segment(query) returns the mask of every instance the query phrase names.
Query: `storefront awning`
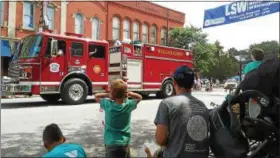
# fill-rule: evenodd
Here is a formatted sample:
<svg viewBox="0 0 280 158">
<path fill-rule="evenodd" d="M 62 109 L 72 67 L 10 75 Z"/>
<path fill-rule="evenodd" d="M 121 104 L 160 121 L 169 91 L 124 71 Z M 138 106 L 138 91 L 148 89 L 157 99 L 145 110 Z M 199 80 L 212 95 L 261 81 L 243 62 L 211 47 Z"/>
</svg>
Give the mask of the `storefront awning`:
<svg viewBox="0 0 280 158">
<path fill-rule="evenodd" d="M 11 52 L 9 44 L 9 41 L 5 40 L 1 40 L 1 57 L 10 57 L 11 56 Z"/>
</svg>

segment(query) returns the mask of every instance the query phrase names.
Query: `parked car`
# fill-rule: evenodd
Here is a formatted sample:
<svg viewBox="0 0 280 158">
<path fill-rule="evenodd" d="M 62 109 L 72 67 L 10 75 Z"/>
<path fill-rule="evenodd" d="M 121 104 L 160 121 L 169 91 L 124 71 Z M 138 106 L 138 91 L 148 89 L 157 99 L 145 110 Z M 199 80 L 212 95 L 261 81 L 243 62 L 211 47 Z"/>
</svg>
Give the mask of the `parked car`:
<svg viewBox="0 0 280 158">
<path fill-rule="evenodd" d="M 225 82 L 224 87 L 224 89 L 236 89 L 238 85 L 238 82 L 234 79 L 230 78 L 232 79 L 229 79 Z"/>
</svg>

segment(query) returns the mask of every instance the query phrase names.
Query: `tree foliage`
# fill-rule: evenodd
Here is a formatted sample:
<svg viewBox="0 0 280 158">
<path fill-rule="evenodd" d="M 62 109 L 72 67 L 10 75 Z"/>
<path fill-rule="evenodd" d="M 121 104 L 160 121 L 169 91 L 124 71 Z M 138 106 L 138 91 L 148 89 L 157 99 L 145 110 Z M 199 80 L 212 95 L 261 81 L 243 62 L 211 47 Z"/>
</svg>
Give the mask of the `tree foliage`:
<svg viewBox="0 0 280 158">
<path fill-rule="evenodd" d="M 189 26 L 191 27 L 180 28 L 176 28 L 169 32 L 169 46 L 181 48 L 190 50 L 190 48 L 193 52 L 194 56 L 195 67 L 201 71 L 209 71 L 208 67 L 213 64 L 214 60 L 214 53 L 216 50 L 215 46 L 212 44 L 207 43 L 207 34 L 203 33 L 202 29 L 194 27 L 195 26 Z"/>
<path fill-rule="evenodd" d="M 227 54 L 226 55 L 222 55 L 220 56 L 215 64 L 209 68 L 211 70 L 207 72 L 202 72 L 203 76 L 208 77 L 212 77 L 221 80 L 223 80 L 234 76 L 237 75 L 237 74 L 239 70 L 239 65 L 238 61 L 231 55 Z"/>
<path fill-rule="evenodd" d="M 239 58 L 241 57 L 246 59 L 244 60 L 251 61 L 251 55 L 250 53 L 253 48 L 260 48 L 264 50 L 265 54 L 265 59 L 269 58 L 273 56 L 279 56 L 280 53 L 279 48 L 279 43 L 276 41 L 266 41 L 256 44 L 250 45 L 248 49 L 240 50 L 235 48 L 231 48 L 225 52 L 223 47 L 218 40 L 214 43 L 209 43 L 207 39 L 208 35 L 202 32 L 202 29 L 192 26 L 189 27 L 181 28 L 175 28 L 169 32 L 169 38 L 168 45 L 174 47 L 192 50 L 194 57 L 194 67 L 199 70 L 204 77 L 211 77 L 216 78 L 222 80 L 237 75 L 240 70 L 240 63 Z M 236 56 L 239 56 L 237 59 Z"/>
</svg>

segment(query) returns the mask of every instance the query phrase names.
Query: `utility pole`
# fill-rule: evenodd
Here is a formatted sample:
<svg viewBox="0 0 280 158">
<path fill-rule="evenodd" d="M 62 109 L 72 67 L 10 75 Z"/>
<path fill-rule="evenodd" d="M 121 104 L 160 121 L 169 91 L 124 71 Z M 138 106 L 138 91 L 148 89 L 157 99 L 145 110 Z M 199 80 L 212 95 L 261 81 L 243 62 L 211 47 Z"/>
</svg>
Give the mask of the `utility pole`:
<svg viewBox="0 0 280 158">
<path fill-rule="evenodd" d="M 48 27 L 46 24 L 46 18 L 45 20 L 46 16 L 46 12 L 48 11 L 46 11 L 48 3 L 48 1 L 40 1 L 39 3 L 38 1 L 40 8 L 40 15 L 39 26 L 40 26 L 39 30 L 42 31 L 49 28 Z"/>
<path fill-rule="evenodd" d="M 169 35 L 169 12 L 168 8 L 166 12 L 167 20 L 167 25 L 166 38 L 166 46 L 168 46 L 168 42 L 169 38 L 168 39 Z"/>
</svg>

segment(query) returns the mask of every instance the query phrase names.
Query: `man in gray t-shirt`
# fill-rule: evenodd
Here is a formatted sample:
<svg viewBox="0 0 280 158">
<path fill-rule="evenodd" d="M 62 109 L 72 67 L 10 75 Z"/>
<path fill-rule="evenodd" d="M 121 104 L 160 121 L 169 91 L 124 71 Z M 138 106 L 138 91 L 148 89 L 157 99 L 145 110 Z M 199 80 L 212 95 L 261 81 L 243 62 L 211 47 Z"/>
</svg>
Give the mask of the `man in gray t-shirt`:
<svg viewBox="0 0 280 158">
<path fill-rule="evenodd" d="M 208 118 L 208 110 L 204 103 L 197 99 L 191 95 L 191 89 L 194 83 L 194 73 L 188 66 L 182 66 L 177 68 L 174 74 L 174 87 L 177 95 L 169 98 L 164 99 L 160 104 L 157 113 L 154 123 L 155 123 L 157 127 L 156 132 L 156 140 L 158 144 L 165 147 L 163 155 L 165 157 L 171 157 L 194 158 L 207 158 L 209 153 L 208 130 L 209 119 Z"/>
</svg>

